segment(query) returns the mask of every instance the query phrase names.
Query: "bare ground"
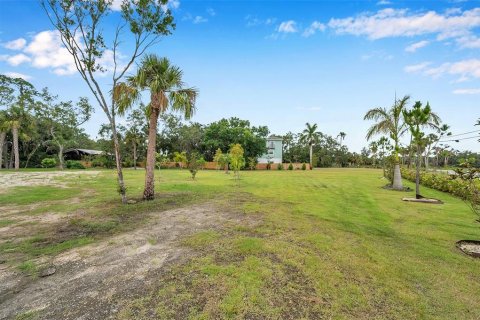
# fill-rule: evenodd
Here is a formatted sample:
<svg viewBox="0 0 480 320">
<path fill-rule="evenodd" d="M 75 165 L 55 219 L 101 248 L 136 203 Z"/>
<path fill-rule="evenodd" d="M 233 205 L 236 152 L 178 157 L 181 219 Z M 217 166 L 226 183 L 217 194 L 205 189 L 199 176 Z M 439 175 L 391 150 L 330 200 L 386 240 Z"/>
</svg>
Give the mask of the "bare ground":
<svg viewBox="0 0 480 320">
<path fill-rule="evenodd" d="M 99 174 L 101 171 L 92 171 L 69 171 L 25 172 L 20 172 L 8 173 L 0 175 L 0 194 L 11 188 L 25 186 L 50 186 L 65 187 L 67 182 L 58 181 L 60 180 L 56 178 L 78 176 L 79 174 L 84 175 L 89 175 L 93 177 Z"/>
<path fill-rule="evenodd" d="M 52 275 L 44 278 L 27 276 L 14 268 L 0 263 L 0 319 L 10 319 L 19 315 L 34 314 L 36 319 L 107 319 L 114 318 L 124 302 L 142 296 L 160 275 L 168 271 L 170 263 L 183 261 L 195 254 L 192 250 L 180 245 L 180 241 L 186 236 L 208 229 L 220 229 L 230 224 L 251 224 L 243 214 L 229 212 L 210 202 L 200 205 L 165 211 L 151 213 L 151 222 L 136 230 L 111 237 L 100 242 L 65 252 L 48 261 L 41 261 L 46 266 L 53 265 L 57 271 Z"/>
</svg>

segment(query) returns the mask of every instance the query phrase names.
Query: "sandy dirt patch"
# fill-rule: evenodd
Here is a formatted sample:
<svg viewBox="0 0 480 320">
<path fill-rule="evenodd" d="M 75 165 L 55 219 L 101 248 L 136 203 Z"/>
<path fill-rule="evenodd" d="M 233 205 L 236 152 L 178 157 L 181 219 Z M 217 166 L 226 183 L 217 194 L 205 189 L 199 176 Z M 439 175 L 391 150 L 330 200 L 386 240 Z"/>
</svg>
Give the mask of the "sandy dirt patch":
<svg viewBox="0 0 480 320">
<path fill-rule="evenodd" d="M 56 273 L 48 277 L 32 279 L 11 268 L 0 264 L 0 319 L 9 319 L 26 312 L 38 312 L 38 319 L 110 319 L 115 317 L 123 302 L 139 297 L 146 292 L 147 288 L 167 269 L 170 263 L 182 261 L 192 255 L 192 251 L 180 245 L 180 241 L 186 236 L 202 230 L 219 229 L 232 223 L 239 224 L 252 224 L 248 217 L 242 214 L 228 212 L 212 204 L 208 203 L 200 205 L 165 211 L 152 214 L 152 221 L 145 227 L 107 239 L 101 242 L 68 251 L 56 257 L 46 264 L 55 266 Z"/>
<path fill-rule="evenodd" d="M 4 192 L 11 188 L 23 186 L 47 186 L 65 187 L 67 183 L 66 181 L 60 181 L 56 178 L 71 177 L 80 175 L 97 176 L 101 171 L 93 171 L 87 170 L 85 171 L 57 171 L 35 172 L 28 172 L 0 173 L 0 193 Z"/>
</svg>

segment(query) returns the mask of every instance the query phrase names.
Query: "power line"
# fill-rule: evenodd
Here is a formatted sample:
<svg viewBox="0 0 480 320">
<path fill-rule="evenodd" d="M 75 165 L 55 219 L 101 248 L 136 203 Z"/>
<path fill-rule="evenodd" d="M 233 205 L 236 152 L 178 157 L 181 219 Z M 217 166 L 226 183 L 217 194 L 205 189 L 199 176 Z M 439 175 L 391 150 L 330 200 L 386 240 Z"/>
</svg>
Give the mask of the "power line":
<svg viewBox="0 0 480 320">
<path fill-rule="evenodd" d="M 465 135 L 473 133 L 480 132 L 480 130 L 477 130 L 473 131 L 464 133 L 451 135 L 445 136 L 446 137 L 452 137 Z"/>
<path fill-rule="evenodd" d="M 458 139 L 446 140 L 438 141 L 441 142 L 458 142 L 463 140 L 476 139 L 480 139 L 480 137 L 478 136 L 473 136 L 471 137 L 467 137 Z"/>
</svg>

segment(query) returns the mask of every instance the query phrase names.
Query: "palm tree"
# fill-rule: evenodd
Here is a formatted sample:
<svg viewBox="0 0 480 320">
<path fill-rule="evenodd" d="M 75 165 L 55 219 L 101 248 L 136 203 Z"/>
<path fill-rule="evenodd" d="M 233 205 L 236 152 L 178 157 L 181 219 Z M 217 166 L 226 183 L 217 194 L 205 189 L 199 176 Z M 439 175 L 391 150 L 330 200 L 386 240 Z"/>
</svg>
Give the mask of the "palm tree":
<svg viewBox="0 0 480 320">
<path fill-rule="evenodd" d="M 376 141 L 372 141 L 369 145 L 369 148 L 372 153 L 373 163 L 374 168 L 376 165 L 376 160 L 378 149 L 378 145 Z"/>
<path fill-rule="evenodd" d="M 31 117 L 25 109 L 18 105 L 14 105 L 9 108 L 6 118 L 5 125 L 12 132 L 13 144 L 14 162 L 14 166 L 15 170 L 19 170 L 20 165 L 19 150 L 19 139 L 20 129 L 22 124 L 31 125 Z M 29 138 L 28 137 L 24 135 L 25 138 Z"/>
<path fill-rule="evenodd" d="M 403 117 L 403 113 L 410 98 L 407 94 L 402 99 L 396 100 L 394 105 L 390 109 L 382 108 L 375 108 L 368 111 L 364 117 L 364 120 L 373 120 L 377 123 L 374 124 L 368 129 L 366 137 L 368 141 L 374 136 L 378 134 L 388 134 L 394 142 L 394 158 L 395 162 L 394 169 L 393 189 L 398 190 L 403 190 L 400 168 L 399 155 L 399 140 L 406 130 L 405 126 L 405 122 Z"/>
<path fill-rule="evenodd" d="M 301 135 L 300 140 L 303 144 L 304 143 L 308 144 L 309 148 L 310 169 L 313 169 L 313 145 L 318 141 L 319 133 L 317 130 L 318 127 L 317 124 L 310 125 L 307 121 L 306 126 Z"/>
<path fill-rule="evenodd" d="M 340 146 L 341 146 L 346 136 L 346 133 L 344 132 L 340 132 L 337 137 L 339 137 L 340 142 Z"/>
<path fill-rule="evenodd" d="M 6 123 L 7 125 L 7 115 L 6 111 L 2 110 L 0 112 L 0 170 L 2 169 L 3 153 L 3 147 L 4 147 L 7 130 L 8 129 Z"/>
<path fill-rule="evenodd" d="M 148 107 L 149 127 L 147 152 L 145 185 L 143 197 L 146 201 L 154 199 L 154 172 L 155 166 L 157 126 L 159 114 L 165 112 L 169 107 L 175 111 L 179 111 L 183 112 L 186 119 L 189 119 L 193 114 L 195 110 L 195 102 L 198 92 L 195 88 L 185 88 L 185 84 L 182 80 L 183 73 L 178 67 L 171 65 L 167 58 L 161 58 L 153 54 L 144 57 L 140 63 L 138 70 L 136 74 L 127 78 L 127 82 L 118 84 L 114 89 L 113 96 L 117 102 L 119 107 L 119 113 L 123 114 L 130 107 L 141 98 L 141 92 L 145 90 L 149 91 L 150 95 L 150 103 Z"/>
<path fill-rule="evenodd" d="M 418 199 L 422 198 L 419 188 L 421 156 L 422 150 L 425 146 L 426 142 L 426 138 L 423 129 L 428 128 L 439 130 L 440 118 L 436 114 L 431 111 L 431 108 L 428 102 L 424 108 L 419 100 L 418 100 L 410 111 L 404 110 L 403 112 L 405 121 L 409 128 L 417 151 L 416 164 L 416 198 Z"/>
</svg>

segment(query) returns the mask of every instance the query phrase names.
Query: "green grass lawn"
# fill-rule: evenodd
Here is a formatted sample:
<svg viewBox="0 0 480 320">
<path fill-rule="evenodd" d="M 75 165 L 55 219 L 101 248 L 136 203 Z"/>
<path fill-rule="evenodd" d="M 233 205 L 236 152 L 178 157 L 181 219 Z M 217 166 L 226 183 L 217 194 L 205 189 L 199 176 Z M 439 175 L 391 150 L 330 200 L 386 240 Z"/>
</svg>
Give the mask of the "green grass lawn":
<svg viewBox="0 0 480 320">
<path fill-rule="evenodd" d="M 182 264 L 174 266 L 158 280 L 145 297 L 127 303 L 120 316 L 126 319 L 208 319 L 212 318 L 245 319 L 480 319 L 480 260 L 468 257 L 455 249 L 455 242 L 462 239 L 480 239 L 480 224 L 475 222 L 476 217 L 461 200 L 444 193 L 422 187 L 422 195 L 440 199 L 446 203 L 441 205 L 402 202 L 401 197 L 414 194 L 381 189 L 387 182 L 380 178 L 382 171 L 367 169 L 324 169 L 311 171 L 243 171 L 239 182 L 219 171 L 200 171 L 195 182 L 190 180 L 188 172 L 181 170 L 162 170 L 156 181 L 159 200 L 121 207 L 116 190 L 114 172 L 105 171 L 95 179 L 80 177 L 71 183 L 70 191 L 45 193 L 45 187 L 28 187 L 28 195 L 11 201 L 23 205 L 39 201 L 38 194 L 44 199 L 46 205 L 35 209 L 34 215 L 53 209 L 60 214 L 68 215 L 73 210 L 80 209 L 88 211 L 84 218 L 71 221 L 71 227 L 83 231 L 64 245 L 47 242 L 46 246 L 36 246 L 34 239 L 0 245 L 0 253 L 9 253 L 14 261 L 27 271 L 36 268 L 28 262 L 38 255 L 53 254 L 77 245 L 83 245 L 135 227 L 149 211 L 212 201 L 222 208 L 246 215 L 257 223 L 246 225 L 232 225 L 221 231 L 203 231 L 183 240 L 181 244 L 195 251 L 194 257 Z M 134 197 L 141 197 L 144 171 L 125 170 L 128 193 Z M 85 194 L 80 203 L 64 204 L 58 199 Z M 38 239 L 51 238 L 51 230 L 43 230 Z M 0 198 L 0 204 L 5 205 L 8 198 L 4 193 Z M 13 222 L 9 219 L 1 224 L 11 226 Z"/>
</svg>

